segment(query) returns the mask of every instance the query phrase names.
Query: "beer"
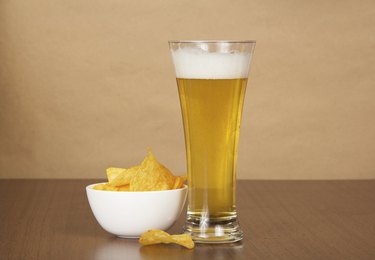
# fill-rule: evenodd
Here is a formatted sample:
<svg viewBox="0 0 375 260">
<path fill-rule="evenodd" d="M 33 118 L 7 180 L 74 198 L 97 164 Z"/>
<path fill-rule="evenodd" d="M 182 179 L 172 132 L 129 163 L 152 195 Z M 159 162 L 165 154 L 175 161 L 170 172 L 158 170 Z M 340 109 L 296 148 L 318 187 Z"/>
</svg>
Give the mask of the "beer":
<svg viewBox="0 0 375 260">
<path fill-rule="evenodd" d="M 190 190 L 188 212 L 190 216 L 200 217 L 206 211 L 211 222 L 218 222 L 231 219 L 236 216 L 235 205 L 235 191 L 236 171 L 237 151 L 243 102 L 247 82 L 247 78 L 231 79 L 178 79 L 177 80 L 184 125 L 187 153 L 188 177 Z"/>
<path fill-rule="evenodd" d="M 238 224 L 235 201 L 236 187 L 236 170 L 240 124 L 249 68 L 254 42 L 180 42 L 170 42 L 170 48 L 176 72 L 179 95 L 183 119 L 187 162 L 188 188 L 189 186 L 187 216 L 184 228 L 185 232 L 190 233 L 196 242 L 207 243 L 222 243 L 235 242 L 242 239 L 242 232 Z"/>
</svg>

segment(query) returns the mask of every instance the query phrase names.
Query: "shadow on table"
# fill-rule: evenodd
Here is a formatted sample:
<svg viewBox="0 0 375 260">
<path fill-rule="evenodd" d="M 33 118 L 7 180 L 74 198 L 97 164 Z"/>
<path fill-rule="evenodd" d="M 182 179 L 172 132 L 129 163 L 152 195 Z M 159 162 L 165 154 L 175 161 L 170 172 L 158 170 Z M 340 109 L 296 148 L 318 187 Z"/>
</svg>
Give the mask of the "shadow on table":
<svg viewBox="0 0 375 260">
<path fill-rule="evenodd" d="M 169 259 L 167 260 L 180 259 L 216 259 L 220 260 L 229 259 L 241 255 L 243 247 L 241 243 L 222 245 L 214 245 L 196 244 L 195 249 L 187 249 L 177 245 L 169 244 L 170 245 L 163 244 L 147 246 L 142 246 L 139 244 L 137 239 L 126 239 L 112 238 L 101 244 L 95 249 L 94 255 L 94 259 L 97 260 L 111 259 L 115 260 L 119 259 L 150 260 Z"/>
<path fill-rule="evenodd" d="M 162 245 L 142 246 L 139 244 L 137 239 L 126 239 L 112 238 L 101 244 L 95 249 L 94 255 L 94 259 L 96 260 L 113 259 L 111 260 L 124 259 L 144 260 L 153 259 L 157 260 L 160 259 L 193 259 L 188 256 L 192 256 L 192 250 L 185 249 L 179 246 L 171 245 Z"/>
</svg>

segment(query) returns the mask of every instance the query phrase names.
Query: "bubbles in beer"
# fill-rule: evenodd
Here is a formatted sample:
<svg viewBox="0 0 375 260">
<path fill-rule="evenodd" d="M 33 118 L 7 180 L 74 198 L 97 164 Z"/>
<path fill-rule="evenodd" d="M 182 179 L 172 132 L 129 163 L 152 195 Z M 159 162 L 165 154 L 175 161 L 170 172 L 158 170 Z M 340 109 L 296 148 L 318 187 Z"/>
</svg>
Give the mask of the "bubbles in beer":
<svg viewBox="0 0 375 260">
<path fill-rule="evenodd" d="M 237 52 L 231 53 L 212 53 L 200 50 L 189 48 L 184 48 L 182 49 L 172 50 L 172 55 L 175 67 L 177 78 L 194 79 L 224 79 L 247 78 L 248 75 L 251 56 L 249 53 L 241 53 Z"/>
</svg>

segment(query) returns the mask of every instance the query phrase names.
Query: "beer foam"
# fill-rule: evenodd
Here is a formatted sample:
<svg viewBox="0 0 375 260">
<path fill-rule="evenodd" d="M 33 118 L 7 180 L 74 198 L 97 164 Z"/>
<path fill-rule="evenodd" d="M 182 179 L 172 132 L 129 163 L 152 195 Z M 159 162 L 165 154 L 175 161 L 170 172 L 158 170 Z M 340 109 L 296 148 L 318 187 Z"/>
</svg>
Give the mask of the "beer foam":
<svg viewBox="0 0 375 260">
<path fill-rule="evenodd" d="M 223 79 L 244 78 L 248 77 L 249 68 L 251 56 L 249 53 L 212 53 L 190 48 L 181 48 L 183 49 L 172 50 L 172 56 L 174 64 L 177 78 L 200 79 Z"/>
</svg>

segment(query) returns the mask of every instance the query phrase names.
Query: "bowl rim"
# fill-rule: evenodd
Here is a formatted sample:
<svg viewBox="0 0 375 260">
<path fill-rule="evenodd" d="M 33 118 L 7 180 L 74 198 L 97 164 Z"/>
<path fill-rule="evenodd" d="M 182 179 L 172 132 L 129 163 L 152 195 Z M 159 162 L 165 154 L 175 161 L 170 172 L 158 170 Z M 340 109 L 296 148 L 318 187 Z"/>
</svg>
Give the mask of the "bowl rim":
<svg viewBox="0 0 375 260">
<path fill-rule="evenodd" d="M 95 183 L 87 185 L 86 187 L 86 191 L 103 193 L 103 192 L 107 193 L 124 194 L 145 194 L 145 193 L 149 194 L 158 193 L 177 192 L 182 191 L 187 189 L 188 187 L 185 183 L 182 188 L 176 189 L 167 190 L 151 191 L 115 191 L 101 190 L 97 190 L 93 189 L 93 186 L 100 184 L 104 184 L 108 182 L 98 182 L 100 183 Z"/>
</svg>

